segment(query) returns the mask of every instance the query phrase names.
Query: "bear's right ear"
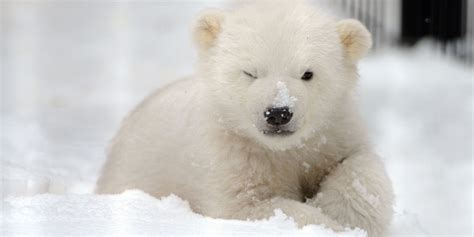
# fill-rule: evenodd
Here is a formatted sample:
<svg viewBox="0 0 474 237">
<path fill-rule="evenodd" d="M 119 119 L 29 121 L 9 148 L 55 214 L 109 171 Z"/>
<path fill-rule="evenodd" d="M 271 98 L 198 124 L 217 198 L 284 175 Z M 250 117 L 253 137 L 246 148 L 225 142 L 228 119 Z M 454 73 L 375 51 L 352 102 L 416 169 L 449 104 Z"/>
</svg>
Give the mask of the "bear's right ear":
<svg viewBox="0 0 474 237">
<path fill-rule="evenodd" d="M 217 38 L 219 34 L 222 30 L 222 24 L 224 20 L 225 13 L 223 11 L 216 9 L 207 9 L 201 13 L 198 17 L 196 22 L 194 26 L 193 33 L 194 40 L 200 50 L 205 51 L 215 45 Z"/>
</svg>

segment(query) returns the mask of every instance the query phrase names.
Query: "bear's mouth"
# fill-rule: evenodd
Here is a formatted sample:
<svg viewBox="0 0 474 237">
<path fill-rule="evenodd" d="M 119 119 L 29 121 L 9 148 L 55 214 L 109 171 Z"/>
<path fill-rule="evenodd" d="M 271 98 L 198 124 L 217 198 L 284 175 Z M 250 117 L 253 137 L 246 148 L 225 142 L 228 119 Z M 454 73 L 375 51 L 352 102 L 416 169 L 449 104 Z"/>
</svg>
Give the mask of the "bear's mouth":
<svg viewBox="0 0 474 237">
<path fill-rule="evenodd" d="M 281 129 L 272 129 L 270 130 L 263 130 L 262 133 L 269 136 L 288 136 L 294 133 L 294 131 L 287 130 Z"/>
</svg>

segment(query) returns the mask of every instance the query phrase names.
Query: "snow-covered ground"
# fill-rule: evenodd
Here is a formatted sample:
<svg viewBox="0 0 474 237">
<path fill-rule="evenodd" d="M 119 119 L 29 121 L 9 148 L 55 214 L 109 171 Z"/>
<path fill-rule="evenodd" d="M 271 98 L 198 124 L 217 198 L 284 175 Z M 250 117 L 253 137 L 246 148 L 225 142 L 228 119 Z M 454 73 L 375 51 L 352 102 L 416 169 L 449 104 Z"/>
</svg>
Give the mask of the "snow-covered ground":
<svg viewBox="0 0 474 237">
<path fill-rule="evenodd" d="M 256 222 L 212 219 L 192 213 L 185 202 L 173 196 L 158 200 L 139 191 L 129 191 L 121 195 L 101 196 L 91 194 L 100 168 L 105 159 L 105 148 L 125 114 L 148 93 L 157 87 L 192 72 L 195 55 L 188 32 L 190 22 L 199 9 L 220 4 L 193 1 L 174 3 L 169 1 L 124 3 L 91 3 L 65 2 L 1 2 L 1 128 L 2 223 L 1 230 L 5 235 L 24 234 L 38 235 L 95 234 L 155 234 L 180 235 L 189 234 L 216 235 L 290 235 L 339 236 L 319 226 L 311 226 L 300 230 L 280 212 L 268 220 Z M 374 144 L 385 159 L 397 196 L 396 214 L 391 230 L 393 236 L 435 236 L 472 235 L 472 192 L 473 188 L 472 143 L 472 115 L 473 67 L 434 54 L 427 42 L 414 50 L 398 49 L 381 50 L 361 62 L 360 92 L 361 108 L 373 135 Z M 365 236 L 360 230 L 347 231 L 343 236 Z"/>
<path fill-rule="evenodd" d="M 354 230 L 343 233 L 335 233 L 331 230 L 319 226 L 311 225 L 298 229 L 294 221 L 290 219 L 280 210 L 275 210 L 275 215 L 267 220 L 255 221 L 248 221 L 213 219 L 193 213 L 189 207 L 188 203 L 173 195 L 158 200 L 140 191 L 134 190 L 129 190 L 120 195 L 77 195 L 72 194 L 60 195 L 43 194 L 31 198 L 7 198 L 5 208 L 9 212 L 3 226 L 6 235 L 45 235 L 50 236 L 61 235 L 109 235 L 113 236 L 120 235 L 156 235 L 177 236 L 184 235 L 217 236 L 267 236 L 276 235 L 323 236 L 338 237 L 346 236 L 363 237 L 367 235 L 361 230 Z"/>
</svg>

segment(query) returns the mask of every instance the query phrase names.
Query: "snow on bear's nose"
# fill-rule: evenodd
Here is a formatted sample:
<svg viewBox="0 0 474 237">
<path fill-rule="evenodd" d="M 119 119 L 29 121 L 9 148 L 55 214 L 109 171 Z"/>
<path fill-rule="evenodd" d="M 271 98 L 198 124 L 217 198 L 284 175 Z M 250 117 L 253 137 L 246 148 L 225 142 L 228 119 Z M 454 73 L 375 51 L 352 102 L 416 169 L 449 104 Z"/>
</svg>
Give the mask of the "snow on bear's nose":
<svg viewBox="0 0 474 237">
<path fill-rule="evenodd" d="M 279 107 L 287 107 L 291 110 L 293 109 L 294 105 L 297 100 L 294 96 L 290 96 L 289 90 L 284 82 L 280 81 L 279 80 L 276 84 L 276 92 L 277 92 L 274 98 L 272 105 L 272 107 L 278 108 Z"/>
</svg>

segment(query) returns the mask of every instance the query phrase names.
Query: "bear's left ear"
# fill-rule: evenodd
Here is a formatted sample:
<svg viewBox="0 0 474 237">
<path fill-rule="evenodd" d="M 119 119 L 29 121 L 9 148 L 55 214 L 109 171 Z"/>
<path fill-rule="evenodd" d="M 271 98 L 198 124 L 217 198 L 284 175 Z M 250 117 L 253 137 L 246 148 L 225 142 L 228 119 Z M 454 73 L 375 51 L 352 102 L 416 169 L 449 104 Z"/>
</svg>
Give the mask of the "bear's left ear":
<svg viewBox="0 0 474 237">
<path fill-rule="evenodd" d="M 372 41 L 370 32 L 366 28 L 362 23 L 356 20 L 352 19 L 345 19 L 337 22 L 337 29 L 341 42 L 345 49 L 347 55 L 351 61 L 356 62 L 366 55 L 372 45 Z"/>
<path fill-rule="evenodd" d="M 207 9 L 200 13 L 198 17 L 194 26 L 193 33 L 194 40 L 197 45 L 199 49 L 205 51 L 215 45 L 218 36 L 222 30 L 222 24 L 224 20 L 224 12 L 220 10 L 216 9 Z"/>
</svg>

